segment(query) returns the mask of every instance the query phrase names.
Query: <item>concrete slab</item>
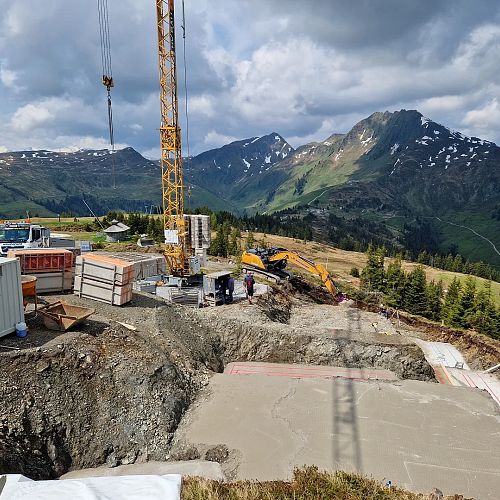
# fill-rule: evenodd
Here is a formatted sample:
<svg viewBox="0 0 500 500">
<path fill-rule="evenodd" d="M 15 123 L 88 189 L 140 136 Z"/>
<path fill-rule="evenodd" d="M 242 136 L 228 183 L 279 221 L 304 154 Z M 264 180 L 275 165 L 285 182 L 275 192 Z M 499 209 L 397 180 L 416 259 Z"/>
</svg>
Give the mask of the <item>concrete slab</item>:
<svg viewBox="0 0 500 500">
<path fill-rule="evenodd" d="M 339 377 L 352 379 L 365 380 L 371 379 L 378 380 L 398 380 L 397 375 L 389 370 L 377 369 L 353 368 L 325 366 L 293 364 L 287 364 L 256 362 L 234 362 L 227 365 L 223 373 L 230 375 L 253 375 L 258 374 L 294 378 L 324 378 Z"/>
<path fill-rule="evenodd" d="M 85 469 L 69 472 L 60 477 L 61 480 L 76 479 L 92 477 L 126 476 L 135 475 L 156 475 L 179 474 L 183 476 L 198 476 L 208 479 L 225 481 L 225 476 L 219 463 L 200 460 L 193 460 L 191 461 L 163 462 L 154 461 L 143 463 L 138 463 L 109 468 L 111 467 L 102 467 Z"/>
<path fill-rule="evenodd" d="M 497 499 L 500 488 L 500 413 L 488 395 L 476 390 L 415 381 L 388 382 L 341 379 L 297 379 L 261 375 L 231 376 L 221 374 L 213 377 L 204 400 L 193 406 L 180 426 L 176 439 L 193 444 L 213 445 L 224 443 L 240 457 L 237 478 L 266 480 L 290 478 L 294 467 L 312 463 L 323 469 L 357 470 L 381 480 L 388 479 L 401 486 L 425 493 L 437 487 L 447 494 L 460 493 L 477 499 Z"/>
</svg>

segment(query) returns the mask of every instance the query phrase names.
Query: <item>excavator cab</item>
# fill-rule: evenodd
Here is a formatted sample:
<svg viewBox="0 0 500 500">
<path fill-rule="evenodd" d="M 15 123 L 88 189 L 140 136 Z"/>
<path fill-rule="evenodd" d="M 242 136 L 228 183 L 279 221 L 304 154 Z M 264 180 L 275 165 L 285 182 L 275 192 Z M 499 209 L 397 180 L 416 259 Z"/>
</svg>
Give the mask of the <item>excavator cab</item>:
<svg viewBox="0 0 500 500">
<path fill-rule="evenodd" d="M 289 279 L 292 275 L 284 270 L 289 262 L 290 263 L 319 277 L 332 296 L 336 297 L 339 292 L 337 287 L 327 269 L 321 264 L 317 264 L 295 252 L 279 247 L 274 247 L 267 249 L 250 249 L 242 253 L 241 262 L 244 269 L 252 270 L 272 280 L 278 282 L 284 279 Z"/>
</svg>

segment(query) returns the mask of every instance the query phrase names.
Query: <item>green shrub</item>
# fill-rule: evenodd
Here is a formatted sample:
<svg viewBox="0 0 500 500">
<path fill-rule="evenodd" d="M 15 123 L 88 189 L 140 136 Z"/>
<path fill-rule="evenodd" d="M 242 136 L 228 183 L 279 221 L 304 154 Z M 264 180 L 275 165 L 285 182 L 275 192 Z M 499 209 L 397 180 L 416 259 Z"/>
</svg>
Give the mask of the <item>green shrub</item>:
<svg viewBox="0 0 500 500">
<path fill-rule="evenodd" d="M 360 273 L 358 268 L 357 267 L 353 267 L 352 269 L 351 267 L 350 274 L 352 276 L 358 278 L 360 277 Z"/>
</svg>

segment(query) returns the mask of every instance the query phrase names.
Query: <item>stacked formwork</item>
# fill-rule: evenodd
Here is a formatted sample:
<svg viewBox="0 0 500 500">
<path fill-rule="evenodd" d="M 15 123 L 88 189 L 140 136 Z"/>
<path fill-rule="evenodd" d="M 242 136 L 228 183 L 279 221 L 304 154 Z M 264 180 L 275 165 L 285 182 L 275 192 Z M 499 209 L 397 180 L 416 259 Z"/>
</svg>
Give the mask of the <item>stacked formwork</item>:
<svg viewBox="0 0 500 500">
<path fill-rule="evenodd" d="M 166 273 L 166 263 L 163 255 L 156 255 L 127 252 L 120 253 L 96 252 L 79 256 L 76 263 L 74 293 L 79 296 L 107 303 L 113 305 L 124 305 L 132 299 L 133 283 L 151 276 L 160 276 Z"/>
<path fill-rule="evenodd" d="M 77 296 L 99 301 L 114 305 L 124 305 L 132 299 L 132 285 L 134 278 L 134 269 L 132 264 L 124 260 L 93 254 L 86 254 L 77 258 L 76 263 L 74 288 L 74 292 Z"/>
<path fill-rule="evenodd" d="M 154 276 L 160 276 L 167 273 L 167 268 L 166 261 L 163 255 L 157 254 L 150 254 L 135 252 L 94 252 L 94 255 L 100 255 L 114 258 L 126 261 L 133 265 L 134 271 L 134 280 L 136 281 L 145 279 Z"/>
<path fill-rule="evenodd" d="M 189 215 L 190 223 L 191 245 L 194 252 L 194 255 L 200 258 L 200 262 L 202 266 L 206 265 L 207 259 L 207 253 L 211 243 L 210 217 L 206 215 Z"/>
<path fill-rule="evenodd" d="M 37 278 L 37 293 L 62 292 L 71 290 L 73 286 L 73 264 L 74 260 L 73 253 L 66 249 L 52 249 L 45 248 L 39 249 L 12 250 L 8 252 L 8 257 L 19 259 L 21 271 L 22 275 L 29 275 Z"/>
</svg>

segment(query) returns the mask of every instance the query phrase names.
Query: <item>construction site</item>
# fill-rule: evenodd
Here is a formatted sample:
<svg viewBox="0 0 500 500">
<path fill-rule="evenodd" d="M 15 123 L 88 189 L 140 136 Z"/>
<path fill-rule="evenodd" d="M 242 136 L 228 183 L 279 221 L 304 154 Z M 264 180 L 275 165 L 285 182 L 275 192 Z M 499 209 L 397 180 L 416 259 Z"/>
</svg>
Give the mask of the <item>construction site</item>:
<svg viewBox="0 0 500 500">
<path fill-rule="evenodd" d="M 41 221 L 3 221 L 0 225 L 0 395 L 2 404 L 0 434 L 0 498 L 182 498 L 181 481 L 194 476 L 224 483 L 243 481 L 292 481 L 295 469 L 313 465 L 323 471 L 357 473 L 376 481 L 382 493 L 395 489 L 395 498 L 467 498 L 497 500 L 500 490 L 500 342 L 470 331 L 460 331 L 350 297 L 336 273 L 337 262 L 312 260 L 306 246 L 253 246 L 231 260 L 207 256 L 213 235 L 209 216 L 185 214 L 181 143 L 177 96 L 174 1 L 156 1 L 160 68 L 160 127 L 164 244 L 160 254 L 146 234 L 120 251 L 93 250 L 91 242 L 77 242 L 69 236 L 53 234 Z M 128 226 L 116 220 L 104 232 L 109 242 L 129 241 Z M 107 90 L 112 133 L 111 92 L 114 85 L 110 68 L 103 67 L 103 82 Z"/>
</svg>

